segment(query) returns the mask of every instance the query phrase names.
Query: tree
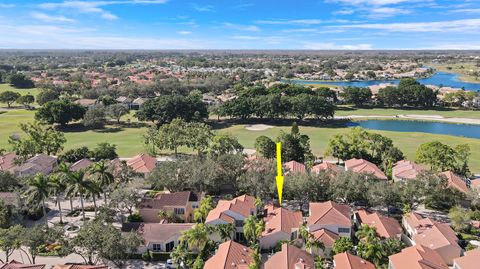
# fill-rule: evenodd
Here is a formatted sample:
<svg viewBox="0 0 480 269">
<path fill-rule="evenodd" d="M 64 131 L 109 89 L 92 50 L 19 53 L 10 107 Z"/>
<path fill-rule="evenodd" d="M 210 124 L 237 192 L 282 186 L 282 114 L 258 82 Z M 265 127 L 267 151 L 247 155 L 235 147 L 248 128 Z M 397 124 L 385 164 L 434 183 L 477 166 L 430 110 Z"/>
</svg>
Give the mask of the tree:
<svg viewBox="0 0 480 269">
<path fill-rule="evenodd" d="M 20 248 L 22 242 L 20 236 L 23 232 L 23 227 L 19 225 L 15 225 L 10 227 L 6 229 L 0 229 L 0 248 L 5 254 L 5 263 L 9 263 L 9 258 L 13 253 L 15 250 Z"/>
<path fill-rule="evenodd" d="M 169 123 L 162 125 L 158 130 L 155 135 L 154 141 L 154 145 L 160 150 L 165 149 L 173 150 L 176 158 L 178 155 L 178 147 L 185 146 L 189 137 L 188 138 L 186 123 L 185 121 L 179 118 L 175 118 Z"/>
<path fill-rule="evenodd" d="M 103 128 L 106 122 L 105 113 L 105 107 L 102 105 L 94 105 L 96 106 L 89 107 L 83 116 L 83 124 L 85 127 L 96 128 Z"/>
<path fill-rule="evenodd" d="M 372 101 L 372 93 L 370 89 L 371 88 L 346 87 L 348 88 L 345 88 L 342 94 L 341 95 L 343 98 L 345 103 L 348 104 L 353 104 L 358 107 L 364 106 Z"/>
<path fill-rule="evenodd" d="M 276 145 L 274 141 L 268 137 L 266 136 L 259 136 L 255 141 L 254 147 L 259 154 L 265 158 L 269 159 L 273 159 L 275 158 L 276 150 Z"/>
<path fill-rule="evenodd" d="M 325 248 L 324 244 L 320 241 L 315 239 L 315 238 L 308 230 L 305 224 L 303 224 L 299 229 L 299 233 L 304 245 L 305 249 L 310 251 L 317 250 L 319 249 L 324 250 Z"/>
<path fill-rule="evenodd" d="M 416 152 L 416 158 L 419 163 L 430 165 L 431 169 L 437 171 L 446 171 L 448 170 L 453 171 L 461 175 L 468 176 L 470 172 L 468 165 L 468 159 L 470 155 L 470 147 L 466 144 L 457 145 L 455 148 L 453 148 L 438 141 L 432 141 L 420 145 Z"/>
<path fill-rule="evenodd" d="M 273 199 L 277 195 L 275 181 L 271 179 L 276 177 L 276 165 L 273 161 L 269 160 L 261 159 L 256 159 L 252 161 L 249 161 L 245 164 L 246 170 L 237 180 L 237 191 L 240 193 L 247 193 L 256 197 L 266 200 Z"/>
<path fill-rule="evenodd" d="M 112 160 L 116 158 L 118 158 L 118 154 L 116 152 L 116 145 L 104 142 L 100 143 L 98 143 L 96 148 L 92 151 L 91 155 L 96 161 L 105 160 Z"/>
<path fill-rule="evenodd" d="M 113 105 L 109 105 L 106 110 L 106 114 L 110 117 L 114 119 L 119 123 L 122 116 L 126 115 L 129 111 L 128 107 L 122 104 L 111 104 Z"/>
<path fill-rule="evenodd" d="M 395 186 L 398 193 L 403 204 L 407 206 L 411 210 L 415 210 L 418 206 L 424 202 L 425 198 L 425 194 L 427 190 L 423 181 L 417 180 L 408 180 L 404 181 L 395 182 Z"/>
<path fill-rule="evenodd" d="M 249 245 L 256 245 L 265 227 L 265 223 L 262 219 L 258 219 L 255 215 L 252 215 L 244 219 L 243 230 L 245 238 L 247 241 Z"/>
<path fill-rule="evenodd" d="M 16 100 L 16 102 L 23 105 L 26 109 L 30 108 L 30 104 L 34 103 L 35 99 L 33 95 L 29 94 L 28 94 L 20 96 Z"/>
<path fill-rule="evenodd" d="M 386 256 L 386 254 L 381 241 L 376 237 L 374 237 L 367 241 L 367 240 L 360 241 L 357 247 L 357 254 L 361 257 L 373 263 L 374 263 L 377 268 L 381 268 L 382 262 Z"/>
<path fill-rule="evenodd" d="M 362 225 L 360 229 L 355 233 L 355 236 L 361 241 L 370 241 L 375 238 L 377 237 L 376 228 L 372 227 L 368 225 Z"/>
<path fill-rule="evenodd" d="M 197 250 L 202 251 L 205 247 L 207 244 L 209 240 L 209 233 L 207 228 L 204 223 L 200 223 L 195 225 L 192 229 L 188 230 L 185 231 L 180 238 L 181 241 L 185 241 L 190 249 L 191 250 Z"/>
<path fill-rule="evenodd" d="M 50 193 L 56 197 L 56 202 L 58 206 L 60 222 L 60 224 L 63 224 L 62 214 L 61 201 L 61 196 L 64 191 L 66 186 L 65 187 L 64 181 L 60 174 L 56 173 L 58 174 L 53 174 L 49 175 L 49 179 Z"/>
<path fill-rule="evenodd" d="M 233 224 L 229 223 L 225 224 L 220 224 L 215 226 L 215 231 L 219 234 L 222 241 L 223 242 L 225 242 L 232 239 L 232 237 L 234 234 L 236 230 L 235 226 Z"/>
<path fill-rule="evenodd" d="M 129 186 L 125 184 L 120 185 L 110 193 L 110 201 L 109 205 L 113 207 L 118 209 L 122 214 L 126 212 L 131 216 L 133 212 L 133 209 L 137 207 L 141 198 L 141 197 L 137 190 L 133 187 Z"/>
<path fill-rule="evenodd" d="M 309 160 L 313 160 L 313 155 L 310 148 L 310 142 L 308 136 L 300 133 L 297 123 L 293 123 L 290 133 L 286 133 L 282 131 L 276 140 L 282 143 L 282 157 L 283 161 L 287 162 L 293 160 L 298 161 L 296 162 L 304 163 Z"/>
<path fill-rule="evenodd" d="M 21 248 L 19 249 L 25 253 L 32 264 L 35 264 L 37 256 L 44 246 L 49 243 L 53 243 L 60 239 L 62 234 L 63 234 L 63 230 L 60 230 L 56 227 L 51 228 L 47 229 L 46 227 L 39 225 L 35 225 L 34 227 L 22 229 L 23 233 L 18 236 L 22 240 L 21 245 L 27 249 L 26 251 Z"/>
<path fill-rule="evenodd" d="M 354 250 L 354 246 L 352 241 L 350 238 L 346 237 L 340 237 L 339 239 L 335 240 L 335 241 L 332 247 L 332 255 L 341 253 L 346 252 L 351 252 Z"/>
<path fill-rule="evenodd" d="M 13 103 L 21 96 L 19 93 L 11 91 L 5 91 L 0 93 L 0 102 L 2 103 L 6 103 L 8 107 L 9 108 L 10 108 L 12 103 Z"/>
<path fill-rule="evenodd" d="M 46 127 L 42 125 L 37 122 L 31 123 L 20 123 L 20 128 L 27 136 L 24 138 L 13 136 L 9 137 L 9 142 L 12 146 L 17 155 L 21 156 L 25 159 L 34 155 L 42 153 L 49 155 L 56 154 L 63 149 L 63 145 L 66 141 L 63 133 L 56 130 L 51 127 Z"/>
<path fill-rule="evenodd" d="M 61 154 L 58 157 L 58 161 L 61 162 L 74 163 L 80 160 L 90 157 L 91 153 L 88 147 L 84 146 L 82 147 L 76 148 L 65 151 Z"/>
<path fill-rule="evenodd" d="M 114 175 L 109 172 L 109 168 L 107 162 L 105 161 L 101 161 L 94 163 L 90 170 L 91 174 L 95 180 L 98 184 L 99 187 L 102 188 L 104 196 L 104 203 L 107 204 L 107 192 L 110 185 L 113 184 L 114 180 Z"/>
<path fill-rule="evenodd" d="M 198 223 L 203 223 L 208 215 L 208 214 L 214 207 L 213 202 L 213 198 L 210 196 L 205 196 L 201 201 L 199 206 L 194 212 L 194 220 Z"/>
<path fill-rule="evenodd" d="M 19 180 L 11 173 L 6 171 L 0 171 L 0 192 L 12 192 L 22 186 L 19 184 Z"/>
<path fill-rule="evenodd" d="M 182 221 L 182 220 L 174 211 L 170 210 L 162 210 L 164 209 L 160 210 L 159 209 L 158 216 L 160 220 L 164 220 L 168 223 L 178 223 Z"/>
<path fill-rule="evenodd" d="M 209 151 L 212 156 L 217 156 L 227 154 L 235 154 L 242 153 L 244 148 L 243 147 L 240 143 L 239 143 L 237 138 L 228 134 L 218 134 L 213 137 L 212 142 L 209 148 Z"/>
<path fill-rule="evenodd" d="M 24 74 L 18 73 L 14 74 L 13 74 L 8 77 L 8 82 L 9 80 L 10 85 L 16 88 L 20 88 L 23 89 L 28 88 L 32 88 L 35 86 L 33 81 L 32 80 L 27 78 Z"/>
<path fill-rule="evenodd" d="M 66 180 L 67 180 L 66 185 L 66 193 L 67 197 L 79 196 L 81 204 L 82 216 L 84 223 L 85 221 L 84 198 L 88 191 L 96 188 L 90 180 L 86 179 L 84 171 L 80 170 L 81 171 L 76 171 L 68 173 Z"/>
<path fill-rule="evenodd" d="M 40 202 L 42 204 L 43 216 L 45 224 L 48 229 L 48 221 L 46 213 L 46 205 L 45 200 L 49 197 L 51 185 L 47 176 L 41 174 L 37 174 L 27 182 L 29 187 L 25 192 L 25 195 L 29 203 L 36 203 Z"/>
<path fill-rule="evenodd" d="M 82 119 L 86 111 L 84 107 L 78 104 L 65 100 L 58 100 L 56 101 L 51 101 L 46 103 L 41 107 L 38 110 L 35 115 L 35 119 L 49 124 L 53 124 L 57 123 L 63 126 L 70 122 Z"/>
<path fill-rule="evenodd" d="M 36 98 L 39 105 L 43 105 L 48 102 L 58 100 L 60 96 L 60 93 L 54 90 L 46 89 L 42 89 Z"/>
</svg>

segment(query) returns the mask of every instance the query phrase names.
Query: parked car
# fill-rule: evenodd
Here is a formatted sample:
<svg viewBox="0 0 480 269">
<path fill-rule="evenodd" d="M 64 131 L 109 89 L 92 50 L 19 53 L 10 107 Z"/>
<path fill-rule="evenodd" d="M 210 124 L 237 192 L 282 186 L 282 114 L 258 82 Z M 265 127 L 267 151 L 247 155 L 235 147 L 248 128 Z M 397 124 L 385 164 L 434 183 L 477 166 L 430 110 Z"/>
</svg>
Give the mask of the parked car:
<svg viewBox="0 0 480 269">
<path fill-rule="evenodd" d="M 176 266 L 174 266 L 173 261 L 170 259 L 168 259 L 165 264 L 165 268 L 168 269 L 176 269 Z"/>
</svg>

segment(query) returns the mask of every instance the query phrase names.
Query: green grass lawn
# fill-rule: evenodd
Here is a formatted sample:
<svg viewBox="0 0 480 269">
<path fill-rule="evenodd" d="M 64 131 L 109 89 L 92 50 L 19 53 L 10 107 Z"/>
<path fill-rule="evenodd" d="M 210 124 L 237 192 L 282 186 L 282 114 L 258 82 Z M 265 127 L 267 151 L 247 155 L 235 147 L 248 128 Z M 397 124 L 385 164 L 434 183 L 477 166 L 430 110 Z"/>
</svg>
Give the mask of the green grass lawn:
<svg viewBox="0 0 480 269">
<path fill-rule="evenodd" d="M 142 137 L 148 128 L 144 126 L 142 127 L 107 126 L 107 131 L 102 131 L 84 130 L 77 128 L 66 132 L 67 143 L 65 149 L 87 146 L 93 148 L 97 144 L 101 142 L 107 142 L 116 144 L 119 155 L 123 157 L 128 157 L 146 151 Z M 471 170 L 475 172 L 480 172 L 480 151 L 476 150 L 480 148 L 480 139 L 476 139 L 435 134 L 382 131 L 374 131 L 392 139 L 397 147 L 401 149 L 409 159 L 415 160 L 415 152 L 419 145 L 426 142 L 437 140 L 450 145 L 456 145 L 462 143 L 466 143 L 470 145 L 472 149 L 471 164 Z M 0 111 L 0 148 L 9 149 L 8 138 L 11 134 L 20 133 L 18 124 L 22 122 L 29 122 L 33 120 L 34 111 L 18 110 Z M 322 157 L 330 137 L 335 134 L 349 132 L 348 128 L 300 126 L 300 130 L 309 136 L 312 149 L 315 155 Z M 233 125 L 218 129 L 219 132 L 229 133 L 237 137 L 242 144 L 247 148 L 253 148 L 254 142 L 258 136 L 265 135 L 274 138 L 278 135 L 281 130 L 289 131 L 290 127 L 288 126 L 277 127 L 263 131 L 250 131 L 245 129 L 245 125 Z M 453 113 L 463 113 L 463 111 L 456 111 Z M 132 117 L 132 112 L 129 116 L 122 120 Z M 407 114 L 401 111 L 403 113 L 391 112 L 398 114 Z M 355 114 L 364 114 L 357 111 Z M 134 118 L 130 122 L 135 123 Z M 434 110 L 432 114 L 437 113 Z"/>
<path fill-rule="evenodd" d="M 418 115 L 438 115 L 450 118 L 455 117 L 468 118 L 472 118 L 476 119 L 480 118 L 480 111 L 463 110 L 451 109 L 428 110 L 414 109 L 407 109 L 373 108 L 361 108 L 357 109 L 345 106 L 339 106 L 340 109 L 335 112 L 335 116 L 346 116 L 353 115 L 372 116 L 376 115 L 381 116 L 393 116 L 402 114 L 405 115 L 413 114 Z"/>
<path fill-rule="evenodd" d="M 20 93 L 22 95 L 30 94 L 34 96 L 36 99 L 37 94 L 39 93 L 39 89 L 38 88 L 24 89 L 17 89 L 13 87 L 8 84 L 0 84 L 0 93 L 6 91 L 11 91 Z M 3 107 L 7 107 L 7 105 L 3 103 L 0 103 L 0 108 Z M 12 106 L 17 106 L 19 105 L 14 103 Z"/>
</svg>

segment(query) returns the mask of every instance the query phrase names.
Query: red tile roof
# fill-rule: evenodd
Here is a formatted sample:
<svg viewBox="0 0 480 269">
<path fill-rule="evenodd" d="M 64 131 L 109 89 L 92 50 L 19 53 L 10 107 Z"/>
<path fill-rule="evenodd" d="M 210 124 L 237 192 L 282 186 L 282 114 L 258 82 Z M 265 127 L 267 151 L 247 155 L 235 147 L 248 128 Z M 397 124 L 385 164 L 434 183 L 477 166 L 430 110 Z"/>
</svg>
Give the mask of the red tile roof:
<svg viewBox="0 0 480 269">
<path fill-rule="evenodd" d="M 8 171 L 15 166 L 14 161 L 16 157 L 16 154 L 12 152 L 8 153 L 7 153 L 1 156 L 0 157 L 0 171 Z"/>
<path fill-rule="evenodd" d="M 404 249 L 399 253 L 389 256 L 390 263 L 392 264 L 395 269 L 448 269 L 448 266 L 444 262 L 440 255 L 435 251 L 425 246 L 419 245 L 414 246 L 410 247 Z"/>
<path fill-rule="evenodd" d="M 324 171 L 328 173 L 331 173 L 335 175 L 339 172 L 339 169 L 337 165 L 329 162 L 323 162 L 321 163 L 316 165 L 312 167 L 311 171 L 318 174 L 320 171 Z"/>
<path fill-rule="evenodd" d="M 382 215 L 376 212 L 374 213 L 367 212 L 366 210 L 360 210 L 356 212 L 356 214 L 358 219 L 361 225 L 367 225 L 375 228 L 378 235 L 383 238 L 389 238 L 393 237 L 398 239 L 401 235 L 403 231 L 399 223 L 396 219 Z"/>
<path fill-rule="evenodd" d="M 468 194 L 469 190 L 464 180 L 462 180 L 462 178 L 451 171 L 446 171 L 441 173 L 441 175 L 445 176 L 448 180 L 448 186 L 452 188 L 456 189 L 461 192 L 466 194 L 467 192 Z"/>
<path fill-rule="evenodd" d="M 314 259 L 312 255 L 305 251 L 294 246 L 287 244 L 282 244 L 282 250 L 276 253 L 266 261 L 264 265 L 264 269 L 296 269 L 301 268 L 310 269 L 314 269 Z"/>
<path fill-rule="evenodd" d="M 152 243 L 165 242 L 175 236 L 179 237 L 183 231 L 189 230 L 196 224 L 192 223 L 125 223 L 122 226 L 122 231 L 126 232 L 135 231 L 142 236 L 145 241 L 145 245 Z"/>
<path fill-rule="evenodd" d="M 266 236 L 277 232 L 282 231 L 286 233 L 291 233 L 292 229 L 299 228 L 303 221 L 302 214 L 300 211 L 291 211 L 287 209 L 283 208 L 276 208 L 271 205 L 269 205 L 264 208 L 267 210 L 267 214 L 264 219 L 265 223 L 265 229 L 261 236 Z"/>
<path fill-rule="evenodd" d="M 54 269 L 108 269 L 108 266 L 104 265 L 90 265 L 72 264 L 69 264 L 65 265 L 54 265 L 56 266 L 52 268 Z"/>
<path fill-rule="evenodd" d="M 351 210 L 349 206 L 336 203 L 331 201 L 319 203 L 310 203 L 310 215 L 307 220 L 308 225 L 319 224 L 329 224 L 351 226 L 351 221 L 350 217 L 351 213 Z"/>
<path fill-rule="evenodd" d="M 478 269 L 480 266 L 480 248 L 478 248 L 465 252 L 463 257 L 458 258 L 454 259 L 454 264 L 456 264 L 458 268 L 459 269 Z"/>
<path fill-rule="evenodd" d="M 345 166 L 346 170 L 350 170 L 357 173 L 367 173 L 371 174 L 379 179 L 383 179 L 386 180 L 387 178 L 385 174 L 374 164 L 366 160 L 362 159 L 350 159 L 345 162 Z"/>
<path fill-rule="evenodd" d="M 253 262 L 253 250 L 247 247 L 233 241 L 228 241 L 219 245 L 217 252 L 209 259 L 205 262 L 204 269 L 247 269 L 249 264 Z"/>
<path fill-rule="evenodd" d="M 138 208 L 145 208 L 162 209 L 165 207 L 172 207 L 177 206 L 182 207 L 186 207 L 189 201 L 198 201 L 199 199 L 198 195 L 192 192 L 188 191 L 182 191 L 184 192 L 165 193 L 161 193 L 157 194 L 154 198 L 143 198 Z"/>
<path fill-rule="evenodd" d="M 209 212 L 205 222 L 210 222 L 217 219 L 220 219 L 223 213 L 224 216 L 226 211 L 232 211 L 245 217 L 251 216 L 252 211 L 255 212 L 256 210 L 255 202 L 255 198 L 251 196 L 246 195 L 242 195 L 233 199 L 229 201 L 225 200 L 220 200 L 215 208 Z"/>
<path fill-rule="evenodd" d="M 284 167 L 289 171 L 285 171 L 285 174 L 288 174 L 288 172 L 295 173 L 306 173 L 306 169 L 305 165 L 296 161 L 292 161 L 284 163 Z"/>
<path fill-rule="evenodd" d="M 415 179 L 418 175 L 418 174 L 426 169 L 423 167 L 413 162 L 406 160 L 402 160 L 395 163 L 395 164 L 392 169 L 392 173 L 393 177 L 401 179 Z"/>
<path fill-rule="evenodd" d="M 341 237 L 337 234 L 326 229 L 320 229 L 311 233 L 316 240 L 317 241 L 319 241 L 323 243 L 325 247 L 332 248 L 335 241 Z"/>
<path fill-rule="evenodd" d="M 354 255 L 347 252 L 343 252 L 345 253 L 336 254 L 334 257 L 334 269 L 375 269 L 375 266 L 370 262 L 365 260 L 360 257 Z"/>
<path fill-rule="evenodd" d="M 43 269 L 45 268 L 45 264 L 24 264 L 19 262 L 15 260 L 12 260 L 10 263 L 6 264 L 0 264 L 0 269 Z"/>
<path fill-rule="evenodd" d="M 157 159 L 153 157 L 146 154 L 139 154 L 127 161 L 127 165 L 131 167 L 135 172 L 142 173 L 148 173 L 152 172 L 155 168 L 156 167 Z"/>
<path fill-rule="evenodd" d="M 92 164 L 93 162 L 90 160 L 86 158 L 84 158 L 74 163 L 70 166 L 70 170 L 72 171 L 76 171 L 83 170 L 89 168 Z"/>
</svg>

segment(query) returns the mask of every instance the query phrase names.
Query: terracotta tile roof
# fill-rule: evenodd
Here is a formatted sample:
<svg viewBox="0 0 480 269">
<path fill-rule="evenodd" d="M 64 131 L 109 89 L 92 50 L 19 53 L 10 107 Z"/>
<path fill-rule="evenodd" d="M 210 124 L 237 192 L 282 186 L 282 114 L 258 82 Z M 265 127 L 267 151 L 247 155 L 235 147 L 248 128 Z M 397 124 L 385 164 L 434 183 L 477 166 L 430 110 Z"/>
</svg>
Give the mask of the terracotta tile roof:
<svg viewBox="0 0 480 269">
<path fill-rule="evenodd" d="M 340 238 L 341 237 L 337 234 L 326 229 L 320 229 L 311 233 L 316 240 L 321 242 L 323 243 L 325 247 L 331 248 L 336 240 Z"/>
<path fill-rule="evenodd" d="M 233 199 L 229 201 L 225 200 L 220 200 L 215 208 L 209 212 L 205 222 L 207 223 L 220 218 L 227 211 L 232 211 L 245 217 L 250 216 L 252 212 L 256 211 L 255 198 L 251 196 L 246 195 L 242 195 Z"/>
<path fill-rule="evenodd" d="M 79 99 L 73 102 L 82 106 L 88 106 L 93 105 L 98 101 L 95 99 Z"/>
<path fill-rule="evenodd" d="M 402 233 L 402 228 L 397 220 L 393 218 L 382 215 L 376 212 L 374 213 L 370 213 L 365 210 L 360 210 L 356 212 L 356 214 L 358 219 L 361 225 L 367 225 L 375 228 L 378 235 L 383 238 L 391 238 L 389 237 L 398 238 Z"/>
<path fill-rule="evenodd" d="M 282 250 L 276 253 L 267 260 L 264 265 L 264 269 L 298 269 L 302 268 L 309 269 L 314 269 L 314 259 L 312 255 L 305 251 L 294 246 L 287 244 L 282 244 Z"/>
<path fill-rule="evenodd" d="M 205 262 L 204 269 L 247 269 L 249 264 L 253 262 L 253 250 L 247 247 L 233 241 L 228 241 L 219 245 L 217 252 L 209 259 Z"/>
<path fill-rule="evenodd" d="M 6 205 L 8 205 L 19 206 L 21 197 L 20 196 L 18 193 L 12 192 L 0 192 L 0 200 Z"/>
<path fill-rule="evenodd" d="M 157 194 L 154 198 L 143 198 L 140 204 L 139 203 L 139 208 L 145 208 L 162 209 L 165 207 L 172 207 L 177 206 L 182 207 L 186 207 L 189 201 L 198 201 L 199 199 L 198 195 L 192 192 L 188 191 L 182 191 L 184 192 L 165 193 L 161 193 Z"/>
<path fill-rule="evenodd" d="M 471 185 L 472 189 L 476 190 L 480 192 L 480 179 L 476 179 L 471 181 Z"/>
<path fill-rule="evenodd" d="M 27 172 L 27 171 L 33 174 L 40 172 L 44 172 L 48 170 L 52 170 L 50 169 L 56 164 L 57 160 L 56 158 L 45 154 L 39 154 L 25 161 L 22 165 L 15 167 L 15 172 Z"/>
<path fill-rule="evenodd" d="M 419 173 L 425 170 L 425 168 L 413 162 L 406 160 L 403 160 L 396 162 L 392 169 L 392 173 L 393 177 L 403 179 L 415 179 Z"/>
<path fill-rule="evenodd" d="M 394 266 L 395 269 L 448 269 L 448 266 L 444 262 L 440 255 L 435 251 L 425 246 L 418 245 L 410 247 L 404 249 L 399 253 L 389 256 L 390 263 Z"/>
<path fill-rule="evenodd" d="M 340 253 L 335 255 L 334 258 L 334 269 L 375 269 L 375 266 L 370 262 L 365 260 L 360 257 L 354 255 L 347 252 L 343 252 L 345 253 Z M 399 268 L 394 268 L 397 269 Z"/>
<path fill-rule="evenodd" d="M 464 180 L 462 180 L 462 178 L 451 171 L 446 171 L 441 173 L 441 175 L 443 175 L 448 179 L 448 183 L 449 187 L 456 189 L 463 193 L 467 193 L 470 191 L 469 190 Z"/>
<path fill-rule="evenodd" d="M 296 161 L 292 161 L 284 163 L 284 168 L 289 171 L 285 171 L 285 174 L 288 174 L 288 172 L 295 173 L 306 173 L 306 169 L 305 165 Z"/>
<path fill-rule="evenodd" d="M 310 215 L 307 220 L 308 225 L 319 224 L 332 224 L 337 225 L 339 224 L 347 226 L 351 226 L 351 221 L 350 217 L 351 213 L 351 210 L 349 206 L 336 203 L 331 201 L 319 203 L 310 203 Z"/>
<path fill-rule="evenodd" d="M 451 245 L 460 248 L 458 244 L 458 239 L 455 233 L 448 224 L 440 223 L 435 223 L 431 226 L 425 226 L 417 229 L 417 233 L 413 236 L 413 240 L 417 244 L 423 245 L 435 250 L 442 247 Z"/>
<path fill-rule="evenodd" d="M 302 214 L 300 211 L 291 211 L 287 209 L 281 207 L 276 209 L 273 205 L 269 205 L 265 207 L 267 214 L 264 219 L 265 223 L 265 229 L 261 236 L 266 236 L 279 231 L 282 231 L 290 234 L 292 231 L 292 229 L 299 228 L 303 221 Z"/>
<path fill-rule="evenodd" d="M 15 166 L 14 161 L 16 157 L 16 154 L 12 152 L 11 152 L 0 156 L 0 171 L 7 171 L 14 167 Z"/>
<path fill-rule="evenodd" d="M 350 170 L 357 173 L 368 173 L 372 174 L 379 179 L 383 179 L 386 180 L 387 178 L 385 174 L 374 164 L 366 160 L 362 159 L 350 159 L 345 162 L 345 166 L 346 170 Z"/>
<path fill-rule="evenodd" d="M 127 161 L 127 165 L 131 167 L 135 172 L 142 173 L 148 173 L 152 172 L 155 168 L 156 167 L 157 159 L 153 157 L 146 154 L 139 154 Z"/>
<path fill-rule="evenodd" d="M 459 269 L 477 269 L 480 267 L 479 262 L 480 264 L 480 248 L 479 248 L 471 250 L 465 252 L 463 257 L 458 258 L 454 259 L 454 264 L 456 264 L 458 268 Z"/>
<path fill-rule="evenodd" d="M 0 269 L 43 269 L 45 268 L 45 264 L 24 264 L 19 262 L 15 260 L 13 260 L 7 264 L 0 264 Z"/>
<path fill-rule="evenodd" d="M 90 160 L 86 158 L 84 158 L 74 163 L 70 166 L 70 170 L 72 171 L 76 171 L 83 170 L 89 168 L 92 164 L 93 162 Z"/>
<path fill-rule="evenodd" d="M 329 173 L 331 173 L 335 175 L 339 172 L 339 169 L 337 165 L 329 162 L 323 162 L 321 163 L 316 165 L 312 167 L 311 171 L 317 173 L 317 174 L 321 172 L 319 171 L 325 171 Z"/>
<path fill-rule="evenodd" d="M 423 216 L 419 214 L 414 212 L 410 212 L 410 213 L 404 216 L 405 220 L 409 226 L 413 229 L 415 229 L 418 227 L 420 228 L 424 226 L 432 226 L 434 223 L 434 221 L 428 218 L 424 218 Z"/>
<path fill-rule="evenodd" d="M 145 240 L 145 245 L 152 243 L 165 242 L 175 236 L 180 236 L 183 231 L 189 230 L 196 224 L 192 223 L 165 223 L 167 224 L 159 223 L 124 223 L 122 226 L 122 231 L 125 232 L 137 231 Z"/>
<path fill-rule="evenodd" d="M 104 265 L 90 265 L 72 264 L 67 264 L 65 265 L 56 265 L 52 268 L 55 269 L 108 269 L 108 266 Z"/>
</svg>

